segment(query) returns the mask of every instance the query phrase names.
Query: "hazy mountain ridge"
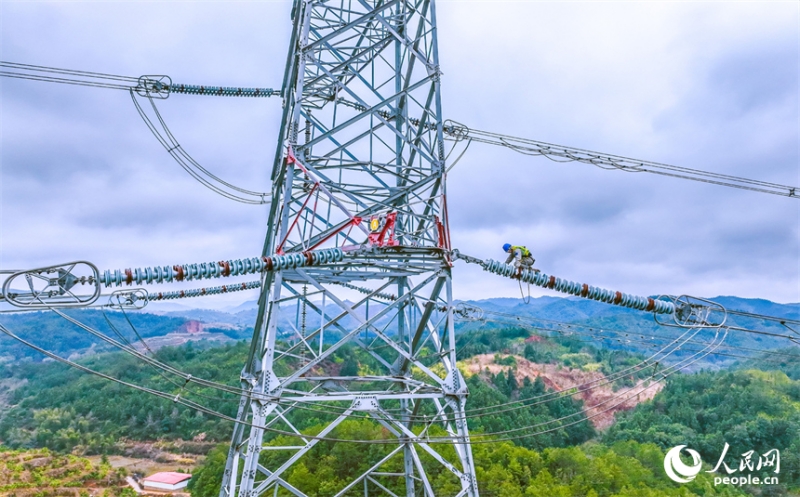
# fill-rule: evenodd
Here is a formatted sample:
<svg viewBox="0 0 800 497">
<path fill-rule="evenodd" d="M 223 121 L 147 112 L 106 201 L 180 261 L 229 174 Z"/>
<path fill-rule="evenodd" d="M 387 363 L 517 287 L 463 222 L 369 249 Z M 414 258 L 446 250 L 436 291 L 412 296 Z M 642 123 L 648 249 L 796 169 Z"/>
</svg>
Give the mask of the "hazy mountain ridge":
<svg viewBox="0 0 800 497">
<path fill-rule="evenodd" d="M 683 333 L 684 329 L 661 326 L 655 322 L 651 314 L 575 297 L 566 298 L 545 296 L 532 299 L 527 303 L 515 298 L 497 298 L 466 302 L 485 311 L 481 321 L 458 321 L 458 330 L 491 329 L 516 325 L 545 327 L 565 323 L 577 326 L 576 331 L 601 328 L 627 332 L 675 337 Z M 170 311 L 158 311 L 156 305 L 143 311 L 122 313 L 110 311 L 78 310 L 68 311 L 76 318 L 118 340 L 118 332 L 131 342 L 138 340 L 137 333 L 144 339 L 163 336 L 172 333 L 185 333 L 188 322 L 200 321 L 204 332 L 219 333 L 233 340 L 248 339 L 258 311 L 256 301 L 247 301 L 229 310 L 236 312 L 205 309 L 190 309 Z M 82 353 L 94 346 L 109 347 L 85 331 L 52 313 L 38 312 L 0 316 L 0 322 L 23 338 L 64 356 Z M 720 296 L 710 299 L 730 309 L 790 319 L 800 319 L 800 303 L 782 304 L 762 299 L 748 299 L 731 296 Z M 762 335 L 735 332 L 726 337 L 726 344 L 763 350 L 785 346 L 787 340 Z M 40 354 L 5 336 L 0 335 L 0 364 L 26 358 L 37 360 Z M 777 334 L 791 334 L 790 330 L 778 323 L 731 315 L 727 323 L 747 328 L 763 330 Z M 294 305 L 285 305 L 278 327 L 289 333 L 297 326 L 294 322 L 301 311 Z M 329 303 L 325 307 L 326 316 L 338 314 L 342 311 L 337 305 Z M 308 327 L 316 326 L 319 316 L 308 308 Z M 345 328 L 356 325 L 356 319 L 348 315 L 339 322 Z M 632 341 L 625 348 L 640 352 L 646 351 Z M 370 305 L 371 313 L 382 304 Z M 365 311 L 360 308 L 358 313 L 363 316 Z"/>
<path fill-rule="evenodd" d="M 554 320 L 573 320 L 623 315 L 651 315 L 635 310 L 577 297 L 561 297 L 543 296 L 531 298 L 528 304 L 517 298 L 497 298 L 462 301 L 485 309 L 527 316 L 540 312 L 545 314 L 538 316 Z M 800 303 L 782 304 L 763 299 L 755 299 L 732 296 L 720 296 L 708 299 L 718 303 L 729 309 L 792 319 L 800 319 Z M 256 319 L 257 301 L 253 300 L 241 304 L 232 309 L 236 312 L 217 311 L 201 309 L 192 309 L 159 313 L 167 316 L 182 317 L 209 322 L 229 322 L 233 324 L 247 318 Z M 325 308 L 331 312 L 340 312 L 338 306 L 329 303 Z"/>
</svg>

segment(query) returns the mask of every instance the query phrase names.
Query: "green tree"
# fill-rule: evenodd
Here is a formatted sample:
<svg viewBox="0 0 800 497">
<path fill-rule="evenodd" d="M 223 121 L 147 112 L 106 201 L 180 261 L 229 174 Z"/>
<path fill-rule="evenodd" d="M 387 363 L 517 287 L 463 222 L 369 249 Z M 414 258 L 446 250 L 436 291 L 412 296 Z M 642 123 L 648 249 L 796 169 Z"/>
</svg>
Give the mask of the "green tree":
<svg viewBox="0 0 800 497">
<path fill-rule="evenodd" d="M 212 449 L 207 455 L 202 465 L 195 470 L 191 479 L 188 485 L 188 489 L 193 497 L 218 497 L 226 464 L 228 446 L 221 444 Z"/>
</svg>

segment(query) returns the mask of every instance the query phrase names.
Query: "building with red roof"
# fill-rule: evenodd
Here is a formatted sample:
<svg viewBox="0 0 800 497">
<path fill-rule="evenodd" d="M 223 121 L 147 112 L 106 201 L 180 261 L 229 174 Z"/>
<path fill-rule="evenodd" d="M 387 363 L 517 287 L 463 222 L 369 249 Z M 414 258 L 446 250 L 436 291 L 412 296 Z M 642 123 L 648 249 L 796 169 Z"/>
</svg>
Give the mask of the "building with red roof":
<svg viewBox="0 0 800 497">
<path fill-rule="evenodd" d="M 143 481 L 143 486 L 145 490 L 167 491 L 175 491 L 186 487 L 192 476 L 191 474 L 174 472 L 161 472 L 148 476 Z"/>
</svg>

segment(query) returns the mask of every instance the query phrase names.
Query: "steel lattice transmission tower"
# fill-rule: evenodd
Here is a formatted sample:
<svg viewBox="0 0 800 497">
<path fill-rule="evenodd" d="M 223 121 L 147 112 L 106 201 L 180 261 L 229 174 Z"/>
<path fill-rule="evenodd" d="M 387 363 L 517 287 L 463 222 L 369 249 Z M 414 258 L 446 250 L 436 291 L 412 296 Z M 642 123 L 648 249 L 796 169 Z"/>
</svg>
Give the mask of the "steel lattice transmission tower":
<svg viewBox="0 0 800 497">
<path fill-rule="evenodd" d="M 479 495 L 464 414 L 467 389 L 456 362 L 445 181 L 445 159 L 434 2 L 430 0 L 358 1 L 295 0 L 292 13 L 293 29 L 283 84 L 283 119 L 272 174 L 272 199 L 263 254 L 295 254 L 303 263 L 266 272 L 250 352 L 241 380 L 247 393 L 241 400 L 220 496 L 307 495 L 287 481 L 295 465 L 328 442 L 312 437 L 284 437 L 265 445 L 266 427 L 299 434 L 293 420 L 310 409 L 324 411 L 325 426 L 315 437 L 332 438 L 351 416 L 366 416 L 383 426 L 383 450 L 367 471 L 351 480 L 337 495 L 395 495 L 387 490 L 401 488 L 400 494 L 434 496 L 430 475 L 452 479 L 453 496 Z M 380 372 L 333 375 L 330 366 L 333 353 L 347 345 L 362 347 L 380 366 Z M 259 455 L 268 449 L 281 454 L 271 468 L 259 463 Z M 434 433 L 452 437 L 453 444 L 428 444 L 425 438 Z"/>
</svg>

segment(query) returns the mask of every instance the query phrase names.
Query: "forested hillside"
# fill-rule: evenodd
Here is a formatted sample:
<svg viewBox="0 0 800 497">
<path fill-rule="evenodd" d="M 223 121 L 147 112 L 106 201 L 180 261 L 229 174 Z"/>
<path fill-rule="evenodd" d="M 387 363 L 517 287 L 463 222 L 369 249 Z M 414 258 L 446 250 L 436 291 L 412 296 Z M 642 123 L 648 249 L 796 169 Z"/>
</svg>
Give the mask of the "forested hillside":
<svg viewBox="0 0 800 497">
<path fill-rule="evenodd" d="M 473 445 L 473 450 L 480 495 L 486 497 L 571 497 L 576 496 L 599 497 L 670 497 L 719 496 L 732 497 L 746 494 L 735 487 L 727 486 L 713 487 L 711 475 L 700 474 L 696 480 L 686 485 L 675 484 L 663 476 L 663 453 L 656 445 L 633 442 L 619 443 L 609 446 L 591 443 L 576 447 L 533 450 L 505 443 Z M 288 477 L 288 482 L 313 497 L 326 497 L 334 495 L 347 479 L 366 469 L 362 447 L 351 444 L 331 444 L 324 442 L 301 464 L 297 465 Z M 206 465 L 195 473 L 190 486 L 193 497 L 214 497 L 218 496 L 220 476 L 224 468 L 227 446 L 220 446 L 209 454 Z M 432 471 L 431 485 L 436 495 L 455 495 L 459 488 L 449 472 L 440 470 L 440 466 L 429 460 Z M 380 439 L 380 431 L 373 424 L 352 422 L 347 431 L 359 436 Z M 384 477 L 378 480 L 399 495 L 400 488 L 398 478 Z M 387 470 L 402 470 L 402 458 L 396 458 L 387 465 Z M 263 462 L 274 463 L 275 451 L 266 451 L 262 455 Z M 364 495 L 362 487 L 348 496 Z M 381 451 L 380 446 L 371 445 L 369 451 Z M 378 487 L 370 483 L 370 492 L 378 491 Z M 278 493 L 282 497 L 290 494 Z"/>
<path fill-rule="evenodd" d="M 745 450 L 781 449 L 781 485 L 743 490 L 754 495 L 786 495 L 800 485 L 798 454 L 800 433 L 800 387 L 797 350 L 784 348 L 780 352 L 741 360 L 734 368 L 669 376 L 662 391 L 657 379 L 658 363 L 627 351 L 624 339 L 609 345 L 566 330 L 562 333 L 537 332 L 536 327 L 485 323 L 477 330 L 464 325 L 458 339 L 462 370 L 470 387 L 468 422 L 475 441 L 474 449 L 482 495 L 557 496 L 590 495 L 605 496 L 742 495 L 738 488 L 712 485 L 712 475 L 701 473 L 693 483 L 681 486 L 665 478 L 663 466 L 664 451 L 678 444 L 699 450 L 707 467 L 714 463 L 726 441 L 730 444 L 729 464 L 734 464 Z M 14 449 L 47 448 L 64 454 L 119 454 L 128 451 L 131 443 L 158 440 L 197 440 L 197 451 L 221 443 L 195 472 L 192 491 L 196 497 L 216 495 L 231 427 L 229 421 L 186 407 L 176 400 L 187 399 L 228 417 L 236 414 L 238 378 L 248 347 L 244 341 L 220 346 L 203 343 L 156 349 L 153 359 L 194 376 L 226 385 L 223 390 L 188 382 L 122 352 L 105 352 L 78 359 L 81 364 L 120 380 L 167 393 L 169 398 L 159 398 L 51 361 L 26 360 L 0 365 L 0 443 Z M 317 497 L 331 496 L 344 480 L 385 451 L 380 443 L 368 445 L 320 443 L 287 478 L 295 485 Z M 321 366 L 324 371 L 341 375 L 366 374 L 379 368 L 374 359 L 357 348 L 343 347 Z M 345 422 L 330 435 L 346 439 L 382 440 L 389 434 L 365 415 Z M 301 409 L 295 419 L 298 428 L 309 434 L 318 433 L 328 414 Z M 431 484 L 445 495 L 455 484 L 450 472 L 435 473 Z M 595 415 L 606 402 L 631 399 L 608 412 L 602 424 Z M 281 451 L 263 451 L 263 463 L 280 463 Z M 514 433 L 510 441 L 496 441 L 481 435 L 500 432 Z M 270 432 L 265 439 L 270 445 L 286 442 L 282 437 Z M 160 331 L 183 323 L 174 316 L 169 321 Z M 48 329 L 30 328 L 44 341 Z M 400 484 L 389 478 L 382 483 L 391 489 Z M 606 431 L 616 412 L 619 421 Z M 151 336 L 157 336 L 159 328 L 151 325 Z M 785 370 L 767 373 L 753 368 Z M 399 462 L 390 460 L 386 472 Z"/>
<path fill-rule="evenodd" d="M 629 387 L 648 373 L 630 368 L 642 359 L 625 353 L 607 351 L 570 338 L 544 339 L 525 329 L 508 329 L 497 332 L 471 332 L 460 337 L 459 344 L 466 358 L 463 364 L 471 394 L 469 408 L 477 413 L 469 419 L 472 432 L 497 432 L 525 426 L 545 426 L 546 433 L 519 438 L 517 445 L 541 450 L 550 447 L 567 447 L 585 442 L 596 435 L 595 420 L 584 417 L 586 390 L 578 392 L 552 382 L 556 376 L 581 381 L 582 375 L 613 375 L 618 371 L 629 371 L 605 382 L 605 395 L 614 395 L 614 389 Z M 18 387 L 5 395 L 7 406 L 0 415 L 0 441 L 14 448 L 46 447 L 59 451 L 83 453 L 124 453 L 133 441 L 202 439 L 204 443 L 228 441 L 230 432 L 229 422 L 163 399 L 51 362 L 43 363 L 29 362 L 3 369 L 7 383 Z M 185 382 L 160 371 L 127 354 L 98 354 L 81 360 L 81 364 L 123 381 L 180 396 L 227 416 L 235 414 L 238 397 L 234 394 Z M 243 342 L 233 345 L 205 348 L 192 344 L 175 348 L 162 348 L 155 352 L 154 359 L 197 377 L 222 383 L 234 389 L 247 347 Z M 364 373 L 375 367 L 374 359 L 357 349 L 343 348 L 325 365 L 326 369 L 344 374 Z M 296 421 L 301 428 L 312 429 L 322 418 L 317 414 L 301 410 Z M 491 365 L 470 372 L 469 356 L 480 357 L 488 353 Z M 526 372 L 522 366 L 528 365 L 535 361 L 551 372 L 538 375 Z M 564 394 L 552 395 L 553 389 L 566 390 Z M 496 405 L 508 406 L 500 411 L 492 409 Z"/>
<path fill-rule="evenodd" d="M 652 401 L 643 402 L 631 411 L 618 415 L 619 421 L 597 439 L 570 447 L 533 450 L 507 443 L 473 445 L 482 495 L 572 496 L 595 495 L 600 496 L 735 495 L 744 494 L 768 496 L 797 495 L 800 479 L 800 381 L 790 380 L 783 372 L 747 370 L 710 372 L 673 376 Z M 312 495 L 321 497 L 333 495 L 337 480 L 356 474 L 348 468 L 362 469 L 363 455 L 356 446 L 322 444 L 288 477 L 290 482 Z M 753 467 L 761 456 L 774 448 L 780 451 L 779 484 L 766 486 L 713 485 L 713 477 L 729 476 L 725 473 L 708 474 L 718 461 L 726 442 L 731 445 L 724 462 L 738 471 L 742 455 L 751 450 L 755 451 Z M 704 469 L 690 485 L 677 485 L 666 478 L 663 468 L 665 451 L 677 445 L 687 445 L 701 453 Z M 216 496 L 226 447 L 222 446 L 209 455 L 205 466 L 198 471 L 193 492 L 194 497 Z M 345 432 L 378 441 L 385 435 L 374 424 L 353 422 Z M 437 473 L 435 484 L 444 495 L 450 490 L 445 474 Z M 261 455 L 264 463 L 275 463 L 276 453 L 269 451 Z M 752 475 L 775 476 L 773 467 L 765 468 Z M 397 482 L 383 481 L 390 489 Z"/>
<path fill-rule="evenodd" d="M 664 450 L 679 445 L 687 445 L 700 453 L 704 461 L 714 464 L 719 458 L 726 443 L 730 445 L 731 467 L 736 467 L 742 454 L 752 450 L 759 454 L 764 454 L 773 449 L 779 449 L 781 456 L 780 480 L 785 486 L 800 487 L 800 381 L 792 380 L 780 371 L 739 370 L 731 372 L 705 372 L 689 375 L 679 375 L 670 379 L 667 386 L 652 401 L 641 404 L 633 411 L 619 415 L 617 423 L 604 434 L 603 440 L 609 443 L 632 440 L 655 443 Z"/>
<path fill-rule="evenodd" d="M 119 438 L 137 440 L 202 438 L 208 441 L 224 441 L 229 437 L 230 423 L 210 415 L 199 413 L 178 403 L 152 396 L 60 364 L 31 362 L 4 369 L 7 380 L 26 383 L 7 395 L 10 406 L 0 416 L 0 441 L 12 447 L 46 447 L 63 451 L 79 450 L 88 453 L 112 453 Z M 513 356 L 496 358 L 500 368 L 494 373 L 482 370 L 477 374 L 467 373 L 471 395 L 470 409 L 481 410 L 500 404 L 513 406 L 499 413 L 487 413 L 470 421 L 473 430 L 497 431 L 567 418 L 565 422 L 553 422 L 549 427 L 567 426 L 547 434 L 522 440 L 521 445 L 536 448 L 568 446 L 586 441 L 596 435 L 592 422 L 580 420 L 584 404 L 568 392 L 542 403 L 528 402 L 551 390 L 545 384 L 546 377 L 527 377 L 519 373 Z M 551 369 L 562 368 L 611 374 L 622 369 L 629 369 L 640 360 L 629 354 L 608 352 L 569 338 L 526 341 L 532 334 L 530 330 L 510 329 L 499 333 L 476 332 L 463 335 L 460 341 L 466 356 L 493 351 L 553 364 Z M 129 355 L 114 352 L 81 359 L 81 364 L 126 382 L 181 396 L 227 416 L 235 415 L 238 398 L 235 394 L 189 383 L 158 370 Z M 235 390 L 242 362 L 248 347 L 241 342 L 235 345 L 207 348 L 191 344 L 160 349 L 154 353 L 154 359 L 197 377 L 222 383 Z M 373 358 L 359 349 L 344 347 L 323 368 L 343 375 L 378 368 Z M 300 411 L 298 425 L 309 428 L 320 421 L 320 415 Z M 619 386 L 629 385 L 645 372 L 638 370 L 607 383 Z"/>
<path fill-rule="evenodd" d="M 67 356 L 85 351 L 93 347 L 100 350 L 113 350 L 100 340 L 74 324 L 51 312 L 35 312 L 0 316 L 0 322 L 16 334 L 57 354 Z M 127 312 L 127 316 L 117 312 L 90 310 L 65 310 L 65 314 L 73 316 L 88 325 L 118 339 L 108 324 L 123 332 L 129 340 L 137 340 L 125 318 L 127 317 L 143 338 L 161 336 L 180 328 L 187 320 L 183 318 L 160 316 L 152 314 Z M 42 360 L 41 354 L 0 333 L 0 363 L 18 362 L 23 359 Z"/>
<path fill-rule="evenodd" d="M 60 455 L 52 453 L 46 449 L 27 451 L 17 451 L 5 449 L 0 445 L 0 496 L 17 497 L 48 497 L 63 496 L 86 497 L 92 495 L 133 497 L 137 494 L 125 483 L 126 470 L 115 470 L 104 460 L 96 465 L 87 459 L 69 455 Z"/>
<path fill-rule="evenodd" d="M 175 439 L 191 439 L 204 432 L 210 440 L 221 440 L 227 437 L 230 429 L 229 424 L 222 420 L 204 415 L 183 406 L 71 368 L 60 363 L 22 363 L 12 371 L 6 367 L 6 374 L 12 378 L 26 380 L 25 384 L 11 393 L 7 401 L 9 405 L 0 416 L 0 441 L 11 448 L 46 447 L 60 451 L 78 451 L 88 453 L 115 453 L 115 443 L 121 438 L 136 440 Z M 81 364 L 120 380 L 193 399 L 210 408 L 230 415 L 239 400 L 237 396 L 208 388 L 200 388 L 191 384 L 183 388 L 184 381 L 158 370 L 127 354 L 119 352 L 93 356 L 82 360 Z M 226 383 L 235 387 L 247 348 L 243 343 L 211 348 L 201 348 L 191 343 L 182 347 L 159 349 L 155 354 L 156 359 L 197 377 Z"/>
</svg>

